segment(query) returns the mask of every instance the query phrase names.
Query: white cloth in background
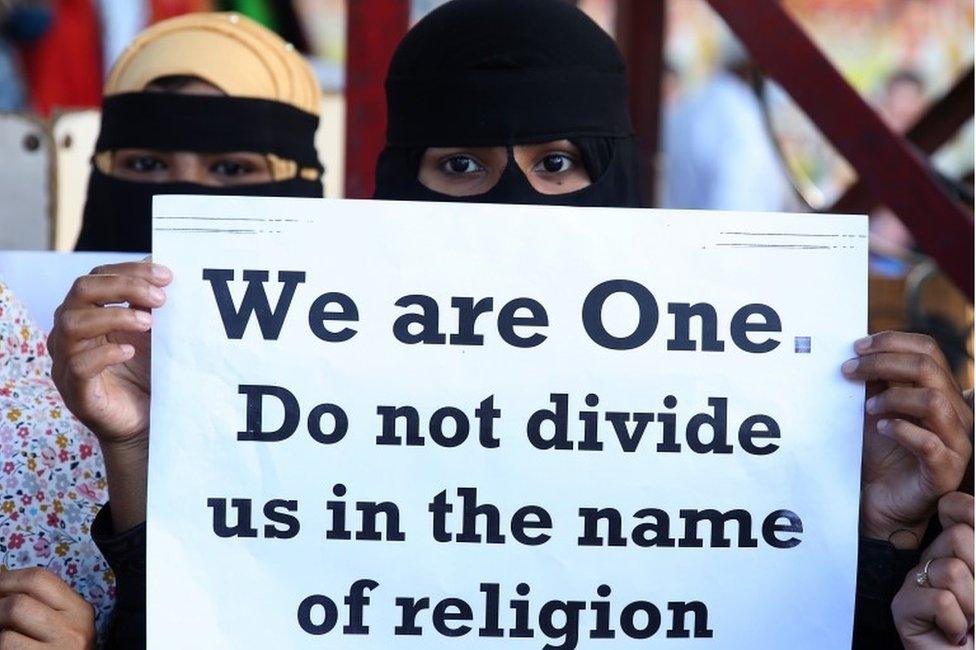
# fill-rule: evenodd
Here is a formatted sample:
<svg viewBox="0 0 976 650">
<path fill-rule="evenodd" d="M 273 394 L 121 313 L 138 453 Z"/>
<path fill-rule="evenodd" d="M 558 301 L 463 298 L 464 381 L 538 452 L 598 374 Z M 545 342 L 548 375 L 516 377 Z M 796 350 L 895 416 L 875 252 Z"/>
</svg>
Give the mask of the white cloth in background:
<svg viewBox="0 0 976 650">
<path fill-rule="evenodd" d="M 762 113 L 758 101 L 744 82 L 729 73 L 720 72 L 695 93 L 680 101 L 665 114 L 663 145 L 666 158 L 662 208 L 776 211 L 788 210 L 790 195 L 789 184 L 763 123 Z"/>
<path fill-rule="evenodd" d="M 103 65 L 106 72 L 110 70 L 116 59 L 122 52 L 147 25 L 149 12 L 148 0 L 98 0 L 98 9 L 102 32 Z"/>
</svg>

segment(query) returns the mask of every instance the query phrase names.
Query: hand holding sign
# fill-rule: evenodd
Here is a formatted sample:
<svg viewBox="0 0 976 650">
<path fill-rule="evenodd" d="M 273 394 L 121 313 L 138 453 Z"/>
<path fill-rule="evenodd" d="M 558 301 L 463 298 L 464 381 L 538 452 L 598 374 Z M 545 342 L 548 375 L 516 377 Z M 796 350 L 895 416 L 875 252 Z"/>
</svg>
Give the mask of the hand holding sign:
<svg viewBox="0 0 976 650">
<path fill-rule="evenodd" d="M 74 414 L 98 435 L 103 443 L 129 443 L 148 431 L 149 365 L 149 335 L 152 319 L 149 309 L 161 306 L 166 298 L 162 290 L 171 278 L 165 267 L 141 262 L 133 262 L 96 267 L 90 274 L 77 279 L 55 315 L 55 324 L 49 338 L 49 346 L 54 363 L 53 375 L 61 393 Z"/>
<path fill-rule="evenodd" d="M 107 467 L 116 528 L 123 530 L 142 522 L 145 517 L 145 484 L 149 412 L 149 332 L 153 318 L 147 310 L 164 304 L 163 287 L 169 283 L 172 274 L 164 267 L 142 261 L 96 267 L 90 274 L 77 279 L 55 315 L 55 323 L 48 341 L 53 362 L 52 377 L 71 412 L 98 436 Z"/>
<path fill-rule="evenodd" d="M 846 362 L 842 368 L 847 376 L 872 383 L 880 389 L 866 404 L 862 482 L 862 535 L 887 540 L 904 547 L 917 547 L 940 496 L 958 488 L 972 455 L 973 413 L 965 401 L 943 355 L 934 341 L 928 336 L 895 332 L 884 332 L 857 342 L 856 349 L 860 358 Z"/>
</svg>

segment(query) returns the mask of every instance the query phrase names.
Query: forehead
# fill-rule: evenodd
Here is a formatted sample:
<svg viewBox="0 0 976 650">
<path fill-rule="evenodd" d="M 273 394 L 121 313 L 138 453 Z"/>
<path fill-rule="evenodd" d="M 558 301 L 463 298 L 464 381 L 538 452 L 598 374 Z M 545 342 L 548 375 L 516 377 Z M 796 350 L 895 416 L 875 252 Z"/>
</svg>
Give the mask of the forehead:
<svg viewBox="0 0 976 650">
<path fill-rule="evenodd" d="M 152 81 L 145 87 L 145 92 L 152 93 L 166 93 L 203 96 L 222 96 L 227 95 L 220 88 L 202 79 L 191 77 L 164 77 Z"/>
<path fill-rule="evenodd" d="M 450 151 L 485 152 L 504 151 L 510 148 L 514 150 L 527 150 L 550 149 L 556 148 L 565 149 L 575 149 L 579 148 L 569 139 L 557 139 L 550 141 L 508 145 L 490 145 L 486 146 L 478 145 L 470 146 L 466 145 L 440 146 L 436 146 L 426 147 L 425 151 L 435 151 L 439 152 Z"/>
<path fill-rule="evenodd" d="M 266 155 L 259 152 L 241 151 L 217 152 L 176 151 L 146 148 L 120 148 L 115 151 L 115 160 L 121 161 L 128 158 L 144 156 L 149 156 L 174 160 L 192 161 L 197 160 L 209 161 L 218 159 L 255 160 L 265 161 Z"/>
</svg>

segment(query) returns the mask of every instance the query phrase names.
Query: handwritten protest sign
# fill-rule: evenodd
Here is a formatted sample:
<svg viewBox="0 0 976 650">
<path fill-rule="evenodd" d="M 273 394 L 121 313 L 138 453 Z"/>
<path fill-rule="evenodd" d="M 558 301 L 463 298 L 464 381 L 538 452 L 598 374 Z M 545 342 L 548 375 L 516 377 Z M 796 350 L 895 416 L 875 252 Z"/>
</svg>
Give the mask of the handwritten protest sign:
<svg viewBox="0 0 976 650">
<path fill-rule="evenodd" d="M 849 648 L 854 592 L 863 387 L 843 380 L 839 368 L 866 322 L 866 219 L 854 217 L 223 197 L 157 197 L 154 206 L 154 256 L 176 275 L 154 325 L 148 546 L 148 619 L 150 647 L 411 648 L 598 648 L 602 647 Z"/>
</svg>

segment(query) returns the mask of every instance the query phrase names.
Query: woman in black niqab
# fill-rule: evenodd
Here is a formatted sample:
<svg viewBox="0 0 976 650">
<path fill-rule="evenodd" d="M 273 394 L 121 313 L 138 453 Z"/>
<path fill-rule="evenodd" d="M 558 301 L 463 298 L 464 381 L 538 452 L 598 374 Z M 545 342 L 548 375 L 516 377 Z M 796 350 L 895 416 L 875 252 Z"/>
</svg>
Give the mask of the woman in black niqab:
<svg viewBox="0 0 976 650">
<path fill-rule="evenodd" d="M 386 83 L 388 114 L 387 144 L 378 161 L 375 199 L 462 201 L 616 207 L 639 206 L 637 148 L 629 116 L 625 64 L 611 37 L 581 11 L 564 0 L 454 0 L 429 13 L 406 36 L 393 55 Z"/>
</svg>

